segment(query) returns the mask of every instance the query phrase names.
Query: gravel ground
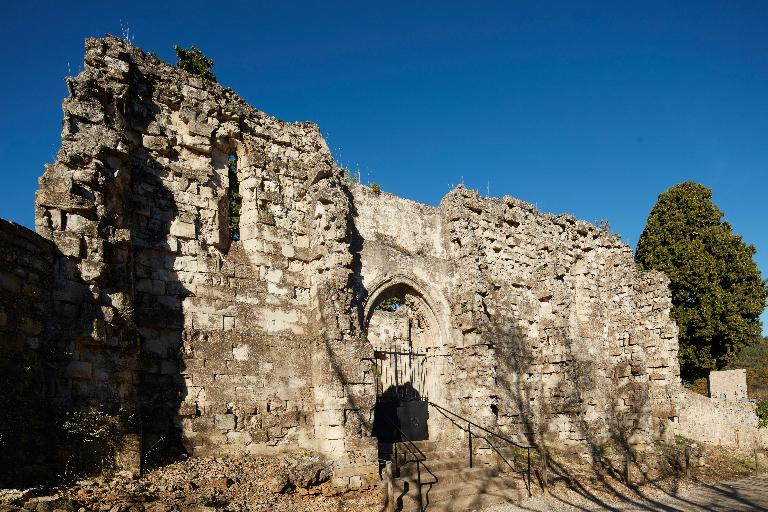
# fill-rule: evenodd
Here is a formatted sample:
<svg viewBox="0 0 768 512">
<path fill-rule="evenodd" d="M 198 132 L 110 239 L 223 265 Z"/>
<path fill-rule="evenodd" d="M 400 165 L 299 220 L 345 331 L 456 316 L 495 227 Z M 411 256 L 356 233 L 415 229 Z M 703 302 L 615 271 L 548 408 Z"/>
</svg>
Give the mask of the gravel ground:
<svg viewBox="0 0 768 512">
<path fill-rule="evenodd" d="M 187 511 L 210 512 L 259 512 L 263 511 L 308 512 L 371 512 L 381 510 L 382 492 L 377 488 L 334 495 L 327 481 L 331 469 L 318 456 L 293 454 L 289 457 L 209 458 L 193 458 L 156 469 L 136 480 L 125 478 L 84 480 L 64 489 L 56 490 L 36 489 L 24 491 L 0 491 L 0 512 L 24 509 L 39 512 L 176 512 Z"/>
<path fill-rule="evenodd" d="M 768 475 L 763 474 L 750 477 L 733 482 L 716 484 L 684 484 L 675 495 L 656 489 L 645 490 L 635 494 L 623 494 L 623 499 L 617 496 L 599 497 L 595 495 L 587 496 L 568 490 L 559 490 L 547 496 L 535 497 L 518 504 L 499 505 L 485 509 L 484 512 L 548 512 L 599 511 L 632 512 L 663 511 L 676 512 L 711 511 L 722 512 L 729 511 L 768 511 Z"/>
<path fill-rule="evenodd" d="M 307 452 L 281 457 L 195 458 L 177 462 L 155 469 L 138 479 L 121 478 L 113 479 L 99 478 L 82 481 L 63 489 L 35 489 L 23 491 L 0 491 L 0 512 L 22 509 L 39 512 L 178 512 L 185 511 L 208 512 L 383 512 L 383 493 L 381 487 L 336 495 L 329 483 L 332 467 L 318 455 Z M 679 471 L 679 452 L 661 447 L 657 453 L 648 453 L 631 467 L 631 480 L 641 486 L 628 488 L 622 484 L 621 458 L 606 458 L 597 466 L 565 455 L 550 458 L 548 494 L 542 495 L 541 480 L 534 484 L 535 497 L 519 503 L 489 507 L 484 512 L 557 511 L 601 511 L 631 512 L 656 510 L 684 512 L 699 510 L 725 511 L 768 510 L 768 474 L 754 475 L 754 465 L 743 456 L 720 448 L 703 449 L 697 452 L 697 466 L 690 468 L 689 477 Z"/>
</svg>

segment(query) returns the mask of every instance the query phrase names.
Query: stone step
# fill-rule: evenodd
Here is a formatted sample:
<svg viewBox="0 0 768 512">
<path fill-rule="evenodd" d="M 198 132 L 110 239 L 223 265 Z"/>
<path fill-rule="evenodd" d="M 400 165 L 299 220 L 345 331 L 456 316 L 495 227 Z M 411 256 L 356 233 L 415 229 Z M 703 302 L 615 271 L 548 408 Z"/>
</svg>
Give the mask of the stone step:
<svg viewBox="0 0 768 512">
<path fill-rule="evenodd" d="M 425 466 L 433 472 L 451 471 L 467 469 L 471 469 L 467 458 L 441 458 L 437 459 L 428 459 L 422 462 L 422 467 Z M 473 468 L 499 468 L 504 470 L 506 469 L 495 460 L 474 460 Z M 415 471 L 416 462 L 409 462 L 400 466 L 400 474 L 402 474 Z"/>
<path fill-rule="evenodd" d="M 491 466 L 470 468 L 434 470 L 426 471 L 422 465 L 421 474 L 421 483 L 434 482 L 444 485 L 477 481 L 500 477 L 501 478 L 517 479 L 522 483 L 524 481 L 522 473 L 504 472 L 498 467 Z M 418 476 L 415 467 L 407 469 L 409 471 L 401 471 L 401 479 L 409 482 L 415 484 Z"/>
<path fill-rule="evenodd" d="M 435 461 L 440 460 L 465 460 L 467 465 L 469 464 L 469 460 L 468 455 L 462 454 L 458 454 L 452 451 L 441 451 L 437 452 L 425 452 L 424 455 L 427 460 Z M 400 451 L 398 453 L 398 461 L 403 462 L 411 460 L 414 460 L 415 454 L 411 452 L 404 453 Z M 390 458 L 394 463 L 394 455 Z"/>
<path fill-rule="evenodd" d="M 426 484 L 422 485 L 422 497 L 425 504 L 429 504 L 427 510 L 469 510 L 474 506 L 482 507 L 498 503 L 521 501 L 527 495 L 522 478 L 502 475 L 462 481 L 438 481 L 430 485 Z M 418 486 L 410 480 L 396 480 L 393 487 L 394 499 L 399 499 L 403 506 L 403 511 L 418 510 Z M 400 496 L 404 489 L 408 489 L 406 493 Z"/>
<path fill-rule="evenodd" d="M 488 493 L 457 497 L 450 500 L 430 503 L 426 509 L 427 512 L 465 512 L 481 510 L 493 505 L 504 504 L 518 503 L 527 497 L 527 491 L 518 489 L 507 489 L 503 490 L 499 490 Z M 418 506 L 414 502 L 412 510 L 418 510 Z"/>
</svg>

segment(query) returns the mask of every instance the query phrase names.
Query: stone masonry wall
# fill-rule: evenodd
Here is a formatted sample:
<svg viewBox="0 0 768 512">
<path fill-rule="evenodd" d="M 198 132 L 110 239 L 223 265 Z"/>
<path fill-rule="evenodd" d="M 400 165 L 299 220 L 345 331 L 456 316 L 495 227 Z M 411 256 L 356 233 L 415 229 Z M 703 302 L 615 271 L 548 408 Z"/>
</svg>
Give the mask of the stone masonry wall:
<svg viewBox="0 0 768 512">
<path fill-rule="evenodd" d="M 539 214 L 531 205 L 509 197 L 500 199 L 482 198 L 476 193 L 459 188 L 444 198 L 440 208 L 446 218 L 451 256 L 458 261 L 459 273 L 454 292 L 454 320 L 464 335 L 464 352 L 490 370 L 476 378 L 475 387 L 486 390 L 485 398 L 495 406 L 482 409 L 488 421 L 496 422 L 503 430 L 537 440 L 595 445 L 610 437 L 637 444 L 649 442 L 674 414 L 669 411 L 671 393 L 679 384 L 676 327 L 668 316 L 671 305 L 665 276 L 655 272 L 643 273 L 636 269 L 630 248 L 613 235 L 567 215 Z M 478 395 L 457 397 L 468 404 Z"/>
<path fill-rule="evenodd" d="M 62 146 L 55 163 L 46 169 L 37 198 L 37 230 L 59 246 L 72 264 L 69 290 L 84 297 L 60 304 L 76 322 L 65 334 L 82 344 L 83 359 L 93 365 L 93 376 L 77 391 L 78 397 L 111 402 L 140 416 L 145 462 L 151 463 L 182 449 L 196 455 L 262 453 L 311 447 L 356 470 L 336 471 L 337 485 L 361 486 L 362 469 L 375 463 L 375 444 L 363 435 L 357 411 L 370 407 L 370 381 L 364 361 L 369 346 L 353 328 L 352 256 L 348 241 L 349 200 L 341 184 L 341 174 L 316 126 L 310 123 L 284 123 L 251 108 L 230 90 L 179 71 L 117 38 L 88 39 L 84 72 L 69 81 L 70 97 L 65 101 Z M 228 162 L 235 158 L 242 204 L 239 241 L 231 241 L 228 230 Z"/>
<path fill-rule="evenodd" d="M 566 215 L 539 214 L 531 205 L 512 198 L 486 198 L 460 187 L 447 195 L 437 209 L 357 186 L 354 191 L 356 214 L 353 220 L 362 237 L 362 277 L 367 293 L 376 295 L 381 287 L 404 283 L 414 287 L 435 313 L 444 339 L 435 341 L 434 354 L 442 360 L 430 378 L 440 391 L 430 399 L 478 422 L 526 440 L 597 446 L 612 436 L 640 445 L 663 433 L 676 415 L 673 395 L 679 384 L 676 327 L 669 317 L 670 300 L 664 275 L 637 271 L 630 250 L 618 237 Z M 464 434 L 450 429 L 441 434 L 450 439 Z M 440 418 L 433 413 L 429 421 L 439 426 Z M 375 297 L 367 301 L 369 310 Z"/>
<path fill-rule="evenodd" d="M 33 232 L 16 224 L 0 219 L 0 411 L 0 488 L 34 484 L 49 477 L 54 448 L 52 437 L 54 414 L 47 400 L 48 354 L 49 347 L 46 341 L 46 327 L 51 301 L 52 275 L 50 271 L 55 261 L 54 246 Z"/>
<path fill-rule="evenodd" d="M 673 426 L 674 433 L 695 440 L 719 445 L 734 449 L 749 450 L 768 447 L 768 428 L 759 428 L 759 417 L 755 414 L 756 404 L 747 401 L 723 400 L 715 397 L 711 398 L 683 389 L 679 398 L 679 416 Z"/>
</svg>

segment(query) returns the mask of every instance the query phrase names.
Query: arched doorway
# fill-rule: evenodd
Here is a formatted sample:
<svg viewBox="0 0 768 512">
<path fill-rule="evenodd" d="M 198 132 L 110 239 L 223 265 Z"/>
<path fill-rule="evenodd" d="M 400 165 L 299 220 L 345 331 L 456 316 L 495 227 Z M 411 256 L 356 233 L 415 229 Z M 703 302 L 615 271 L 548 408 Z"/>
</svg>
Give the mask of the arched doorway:
<svg viewBox="0 0 768 512">
<path fill-rule="evenodd" d="M 442 373 L 443 347 L 443 333 L 431 300 L 417 283 L 402 276 L 389 278 L 377 286 L 371 294 L 366 309 L 366 322 L 367 336 L 374 349 L 376 365 L 377 395 L 372 434 L 382 443 L 402 442 L 404 437 L 416 441 L 434 438 L 434 432 L 430 432 L 428 399 L 440 395 L 439 377 Z"/>
</svg>

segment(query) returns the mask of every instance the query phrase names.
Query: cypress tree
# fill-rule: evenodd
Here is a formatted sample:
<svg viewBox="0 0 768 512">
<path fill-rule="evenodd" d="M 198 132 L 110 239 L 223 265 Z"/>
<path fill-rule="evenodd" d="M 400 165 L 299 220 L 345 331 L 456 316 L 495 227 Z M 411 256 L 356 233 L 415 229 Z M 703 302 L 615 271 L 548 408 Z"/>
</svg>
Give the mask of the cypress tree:
<svg viewBox="0 0 768 512">
<path fill-rule="evenodd" d="M 637 246 L 636 261 L 641 268 L 663 271 L 669 277 L 672 296 L 672 317 L 678 323 L 680 344 L 679 357 L 683 379 L 690 380 L 707 375 L 708 371 L 724 368 L 741 349 L 759 341 L 762 328 L 759 316 L 765 308 L 768 295 L 768 282 L 764 281 L 754 260 L 755 247 L 745 243 L 739 235 L 733 233 L 731 225 L 723 220 L 723 212 L 713 203 L 711 190 L 698 183 L 686 182 L 675 186 L 660 195 L 650 214 Z"/>
</svg>

